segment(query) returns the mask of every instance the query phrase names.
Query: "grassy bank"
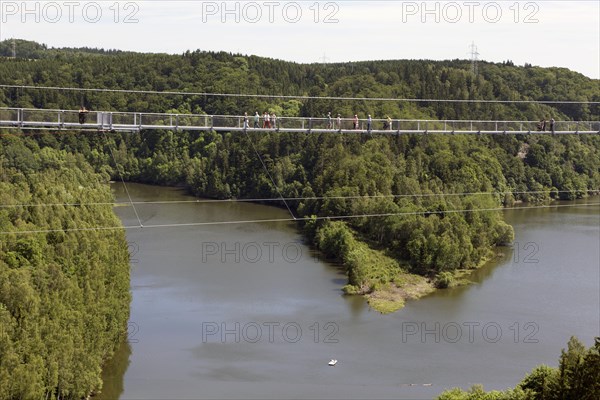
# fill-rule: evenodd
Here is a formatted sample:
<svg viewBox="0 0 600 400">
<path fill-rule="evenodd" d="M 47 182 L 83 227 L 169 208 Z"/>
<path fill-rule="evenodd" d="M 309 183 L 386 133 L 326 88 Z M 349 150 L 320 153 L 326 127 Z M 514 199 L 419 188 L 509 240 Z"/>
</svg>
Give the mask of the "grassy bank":
<svg viewBox="0 0 600 400">
<path fill-rule="evenodd" d="M 410 272 L 410 265 L 401 265 L 399 261 L 386 254 L 383 250 L 373 248 L 359 238 L 357 234 L 342 221 L 328 221 L 317 227 L 316 220 L 306 225 L 307 235 L 314 238 L 314 242 L 318 249 L 322 251 L 327 258 L 336 260 L 344 265 L 348 276 L 348 283 L 343 289 L 347 295 L 361 295 L 365 296 L 370 306 L 381 313 L 392 313 L 404 307 L 406 300 L 417 299 L 432 292 L 436 289 L 446 288 L 469 284 L 468 275 L 489 261 L 494 253 L 490 250 L 489 255 L 485 257 L 473 268 L 465 268 L 442 272 L 428 277 Z"/>
<path fill-rule="evenodd" d="M 329 221 L 317 228 L 312 222 L 307 225 L 308 235 L 314 237 L 314 243 L 328 258 L 337 260 L 345 266 L 349 282 L 343 289 L 346 294 L 353 295 L 364 295 L 367 299 L 370 306 L 381 313 L 390 313 L 402 308 L 406 299 L 416 299 L 434 290 L 433 284 L 425 277 L 410 273 L 400 265 L 398 261 L 388 256 L 381 250 L 371 248 L 367 243 L 357 239 L 355 234 L 345 223 L 338 221 L 334 222 Z"/>
</svg>

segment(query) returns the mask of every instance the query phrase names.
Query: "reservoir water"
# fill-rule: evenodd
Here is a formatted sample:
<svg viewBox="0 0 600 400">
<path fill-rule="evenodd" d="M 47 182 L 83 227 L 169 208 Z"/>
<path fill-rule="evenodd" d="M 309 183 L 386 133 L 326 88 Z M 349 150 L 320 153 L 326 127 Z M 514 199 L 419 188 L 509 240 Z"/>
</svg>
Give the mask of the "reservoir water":
<svg viewBox="0 0 600 400">
<path fill-rule="evenodd" d="M 274 222 L 135 229 L 126 231 L 132 255 L 131 287 L 132 298 L 128 340 L 104 370 L 105 388 L 99 399 L 308 398 L 431 398 L 448 388 L 481 383 L 489 390 L 513 387 L 537 364 L 555 365 L 570 336 L 576 335 L 589 347 L 600 333 L 600 207 L 583 205 L 598 202 L 595 198 L 579 201 L 580 207 L 504 211 L 506 220 L 515 227 L 515 245 L 497 250 L 504 254 L 471 275 L 472 285 L 437 292 L 419 300 L 409 301 L 404 309 L 387 316 L 371 310 L 361 297 L 345 297 L 341 290 L 347 280 L 342 269 L 323 260 L 305 244 L 294 223 Z M 137 205 L 137 210 L 144 226 L 219 221 L 253 220 L 287 218 L 286 210 L 248 203 L 196 203 L 180 189 L 127 184 L 134 201 L 155 202 L 181 200 L 190 202 Z M 138 224 L 131 207 L 115 208 L 125 226 Z M 118 201 L 128 201 L 121 184 L 112 185 Z M 335 368 L 327 365 L 331 358 L 339 360 Z"/>
</svg>

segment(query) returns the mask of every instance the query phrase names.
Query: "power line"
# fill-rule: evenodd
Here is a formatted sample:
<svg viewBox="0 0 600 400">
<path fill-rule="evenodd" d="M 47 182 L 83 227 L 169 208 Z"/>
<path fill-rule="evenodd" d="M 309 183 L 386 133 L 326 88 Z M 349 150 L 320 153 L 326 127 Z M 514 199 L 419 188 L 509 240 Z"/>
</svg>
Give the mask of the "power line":
<svg viewBox="0 0 600 400">
<path fill-rule="evenodd" d="M 76 203 L 35 203 L 13 204 L 0 204 L 0 208 L 36 207 L 83 206 L 114 206 L 137 205 L 158 205 L 181 204 L 233 203 L 242 203 L 249 202 L 256 203 L 265 202 L 323 200 L 346 200 L 365 199 L 408 198 L 446 197 L 469 196 L 496 195 L 517 194 L 535 194 L 583 192 L 581 191 L 567 190 L 545 190 L 541 191 L 515 191 L 493 192 L 470 192 L 448 193 L 426 193 L 404 194 L 376 195 L 329 196 L 290 197 L 268 198 L 226 199 L 206 199 L 184 200 L 144 201 L 108 202 Z M 582 191 L 586 193 L 592 193 L 599 192 L 599 189 Z"/>
<path fill-rule="evenodd" d="M 422 102 L 455 103 L 487 103 L 512 104 L 600 104 L 600 102 L 588 101 L 573 101 L 569 100 L 565 101 L 537 100 L 495 100 L 473 99 L 431 99 L 397 98 L 354 97 L 332 96 L 307 96 L 295 95 L 261 94 L 221 93 L 201 92 L 179 91 L 167 91 L 120 89 L 94 88 L 59 87 L 49 86 L 15 85 L 1 84 L 0 88 L 32 89 L 37 90 L 55 90 L 62 91 L 95 92 L 122 93 L 131 94 L 148 94 L 169 95 L 192 96 L 221 97 L 254 98 L 283 99 L 310 100 L 327 100 L 350 101 L 371 101 L 394 102 Z"/>
<path fill-rule="evenodd" d="M 251 220 L 218 221 L 208 222 L 186 223 L 143 225 L 124 226 L 102 227 L 71 228 L 63 229 L 48 229 L 13 231 L 1 231 L 0 235 L 19 234 L 51 233 L 56 232 L 69 232 L 92 231 L 147 229 L 170 228 L 193 227 L 206 226 L 263 223 L 289 222 L 300 221 L 321 220 L 338 220 L 364 218 L 391 217 L 397 216 L 436 215 L 440 214 L 459 213 L 487 212 L 513 210 L 522 210 L 577 207 L 581 207 L 600 206 L 600 203 L 583 204 L 549 205 L 509 208 L 500 207 L 496 208 L 469 209 L 437 211 L 422 211 L 390 213 L 363 214 L 339 216 L 318 216 L 314 217 L 286 218 Z"/>
<path fill-rule="evenodd" d="M 478 56 L 481 54 L 477 51 L 477 47 L 473 41 L 471 45 L 470 45 L 471 65 L 472 72 L 474 75 L 478 75 Z"/>
<path fill-rule="evenodd" d="M 114 163 L 115 163 L 115 168 L 120 179 L 122 183 L 127 196 L 129 200 L 129 203 L 132 207 L 135 215 L 137 219 L 140 226 L 143 226 L 135 205 L 133 203 L 132 198 L 129 192 L 118 164 L 115 157 L 113 150 L 109 142 L 107 132 L 103 132 L 104 137 Z"/>
<path fill-rule="evenodd" d="M 275 182 L 264 161 L 248 132 L 246 129 L 245 132 L 247 139 L 261 163 L 268 177 L 280 196 L 280 200 L 282 200 L 293 219 L 296 219 L 292 211 L 287 202 L 284 198 L 282 193 L 279 187 Z"/>
</svg>

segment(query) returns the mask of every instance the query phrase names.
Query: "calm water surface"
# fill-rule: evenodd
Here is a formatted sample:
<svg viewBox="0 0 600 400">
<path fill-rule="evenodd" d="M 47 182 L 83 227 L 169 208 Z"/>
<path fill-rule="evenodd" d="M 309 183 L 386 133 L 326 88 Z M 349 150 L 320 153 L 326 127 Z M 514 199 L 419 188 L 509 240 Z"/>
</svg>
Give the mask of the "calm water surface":
<svg viewBox="0 0 600 400">
<path fill-rule="evenodd" d="M 303 398 L 431 398 L 448 388 L 482 383 L 487 389 L 505 389 L 514 385 L 537 364 L 555 365 L 570 336 L 575 334 L 589 346 L 600 333 L 600 207 L 587 207 L 505 211 L 506 220 L 515 227 L 515 247 L 499 249 L 505 254 L 473 274 L 474 285 L 437 292 L 425 298 L 407 303 L 407 307 L 391 315 L 382 315 L 370 309 L 360 297 L 343 297 L 341 289 L 347 280 L 340 268 L 320 259 L 303 241 L 295 225 L 287 222 L 194 226 L 131 230 L 127 232 L 132 258 L 132 295 L 129 340 L 106 369 L 103 399 Z M 137 210 L 144 225 L 287 218 L 286 211 L 252 203 L 192 203 L 138 205 Z M 178 189 L 127 184 L 132 198 L 141 201 L 195 200 Z M 131 207 L 116 207 L 125 226 L 138 223 Z M 122 185 L 113 185 L 118 201 L 127 201 Z M 332 357 L 340 360 L 334 368 L 326 364 Z M 596 198 L 578 204 L 598 203 Z"/>
</svg>

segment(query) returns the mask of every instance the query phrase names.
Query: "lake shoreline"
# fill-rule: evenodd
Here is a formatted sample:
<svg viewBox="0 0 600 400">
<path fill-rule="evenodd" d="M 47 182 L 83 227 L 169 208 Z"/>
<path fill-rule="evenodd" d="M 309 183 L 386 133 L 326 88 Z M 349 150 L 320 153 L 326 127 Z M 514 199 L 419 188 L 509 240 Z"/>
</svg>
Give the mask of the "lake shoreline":
<svg viewBox="0 0 600 400">
<path fill-rule="evenodd" d="M 439 285 L 438 277 L 425 276 L 409 272 L 402 267 L 393 281 L 384 285 L 379 285 L 375 288 L 357 288 L 352 286 L 347 272 L 348 283 L 342 288 L 345 296 L 362 296 L 372 309 L 383 314 L 389 314 L 401 310 L 409 300 L 416 300 L 438 291 L 469 285 L 473 283 L 468 277 L 503 254 L 495 249 L 503 247 L 512 247 L 512 242 L 507 244 L 491 247 L 487 255 L 475 266 L 468 268 L 464 268 L 443 272 L 449 274 L 448 285 Z M 202 197 L 193 194 L 189 187 L 183 184 L 173 185 L 165 185 L 141 183 L 145 185 L 174 189 L 182 191 L 188 196 L 198 199 L 215 199 L 207 196 Z M 299 226 L 294 227 L 302 236 L 310 247 L 326 258 L 322 249 L 312 243 L 309 236 Z M 502 211 L 525 209 L 537 203 L 516 201 L 509 207 L 504 207 Z M 258 202 L 250 202 L 255 204 L 282 209 L 286 208 L 272 203 Z M 570 203 L 578 199 L 572 200 L 550 199 L 549 205 L 558 202 L 566 202 Z M 589 191 L 590 195 L 583 198 L 600 196 L 600 192 Z M 348 271 L 348 265 L 340 260 L 340 266 Z M 359 242 L 368 246 L 367 243 L 357 238 Z M 237 199 L 231 199 L 233 203 Z M 137 182 L 125 182 L 129 183 L 139 183 Z"/>
<path fill-rule="evenodd" d="M 473 285 L 435 291 L 415 301 L 407 301 L 401 311 L 385 316 L 371 308 L 364 296 L 343 296 L 340 290 L 348 280 L 338 263 L 328 261 L 307 244 L 296 225 L 285 222 L 214 226 L 209 229 L 186 228 L 128 229 L 127 240 L 135 245 L 131 278 L 132 298 L 128 340 L 131 348 L 120 349 L 116 358 L 123 361 L 106 365 L 105 384 L 97 399 L 180 397 L 234 398 L 255 397 L 280 389 L 277 398 L 293 392 L 297 398 L 323 398 L 327 393 L 346 398 L 358 398 L 357 389 L 364 388 L 373 398 L 433 398 L 444 390 L 456 386 L 468 389 L 471 382 L 484 384 L 487 389 L 504 390 L 515 385 L 536 365 L 556 363 L 558 349 L 574 334 L 588 342 L 597 325 L 598 279 L 598 207 L 585 205 L 596 200 L 573 201 L 581 207 L 506 211 L 504 220 L 516 228 L 514 248 L 495 249 L 506 256 L 489 260 L 485 267 L 470 271 Z M 134 201 L 153 203 L 137 208 L 141 219 L 149 225 L 175 224 L 191 222 L 285 218 L 285 211 L 252 204 L 197 204 L 180 189 L 156 188 L 132 184 L 128 189 Z M 201 243 L 216 242 L 229 251 L 237 244 L 272 242 L 292 245 L 304 254 L 297 263 L 286 260 L 278 250 L 271 262 L 264 251 L 262 262 L 236 261 L 234 255 L 203 257 Z M 232 332 L 223 338 L 217 333 L 203 340 L 203 328 L 206 324 L 238 333 L 240 344 Z M 135 225 L 136 217 L 132 210 L 121 206 L 115 209 L 125 226 Z M 121 184 L 113 185 L 115 196 L 121 203 L 128 198 Z M 523 246 L 532 241 L 540 246 L 535 256 Z M 430 382 L 433 386 L 417 390 L 406 384 Z M 335 369 L 326 365 L 331 357 L 341 361 Z M 263 329 L 259 342 L 254 342 L 257 327 Z M 496 341 L 494 327 L 502 329 L 502 336 Z M 171 207 L 160 202 L 182 201 Z M 231 390 L 223 394 L 224 384 Z"/>
</svg>

